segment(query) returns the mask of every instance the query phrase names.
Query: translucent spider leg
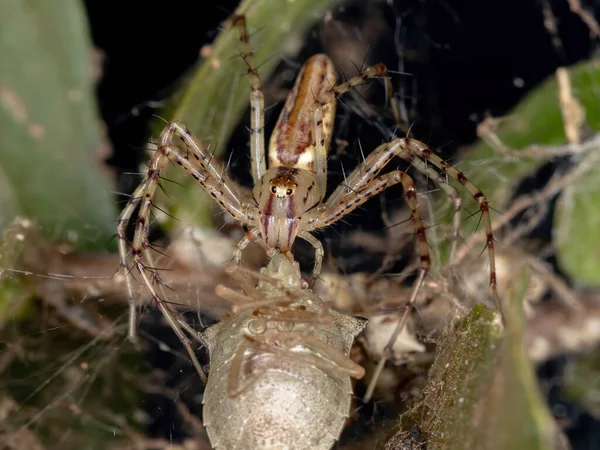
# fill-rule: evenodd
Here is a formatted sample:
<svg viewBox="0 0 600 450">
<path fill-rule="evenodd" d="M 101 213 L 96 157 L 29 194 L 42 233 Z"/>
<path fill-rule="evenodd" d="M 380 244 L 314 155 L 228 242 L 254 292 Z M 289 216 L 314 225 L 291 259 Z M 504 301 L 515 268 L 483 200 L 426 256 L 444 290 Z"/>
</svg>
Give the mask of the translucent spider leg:
<svg viewBox="0 0 600 450">
<path fill-rule="evenodd" d="M 131 196 L 126 206 L 122 211 L 119 217 L 117 228 L 118 247 L 120 258 L 120 263 L 119 272 L 125 281 L 128 294 L 129 314 L 128 338 L 132 343 L 137 343 L 137 326 L 136 321 L 137 313 L 130 276 L 129 269 L 127 265 L 127 258 L 128 252 L 127 247 L 126 228 L 145 191 L 147 185 L 146 180 L 143 180 Z"/>
<path fill-rule="evenodd" d="M 152 259 L 147 239 L 149 222 L 153 199 L 160 179 L 160 174 L 170 161 L 180 166 L 193 178 L 227 211 L 237 220 L 251 223 L 254 219 L 245 212 L 244 205 L 238 197 L 235 187 L 218 169 L 200 143 L 183 124 L 175 122 L 169 124 L 161 134 L 156 152 L 150 160 L 147 176 L 137 189 L 120 216 L 118 228 L 119 246 L 121 261 L 121 270 L 126 279 L 130 306 L 130 339 L 135 340 L 135 303 L 133 299 L 133 292 L 126 263 L 127 253 L 125 233 L 127 224 L 139 203 L 141 208 L 137 216 L 135 233 L 131 251 L 135 267 L 142 276 L 158 307 L 187 350 L 201 378 L 205 377 L 187 338 L 163 300 L 166 296 L 158 274 L 153 266 Z M 171 145 L 175 137 L 180 137 L 186 146 L 186 151 Z M 159 287 L 159 293 L 154 287 L 155 282 Z"/>
<path fill-rule="evenodd" d="M 163 285 L 154 267 L 153 259 L 149 249 L 149 244 L 147 240 L 147 220 L 149 216 L 152 204 L 152 195 L 158 183 L 158 172 L 156 172 L 156 179 L 153 184 L 153 177 L 149 177 L 138 186 L 119 218 L 117 230 L 117 235 L 119 240 L 120 270 L 126 282 L 130 312 L 129 321 L 129 340 L 137 342 L 136 327 L 136 310 L 129 270 L 127 266 L 127 253 L 126 228 L 138 204 L 142 201 L 139 215 L 136 224 L 136 232 L 132 249 L 132 254 L 135 267 L 142 277 L 151 294 L 153 299 L 167 321 L 186 349 L 191 360 L 202 381 L 206 383 L 207 379 L 201 366 L 195 355 L 188 338 L 183 332 L 162 298 L 166 297 Z M 157 165 L 161 163 L 161 153 L 153 159 Z M 161 291 L 162 297 L 155 291 L 153 280 L 158 286 Z M 148 271 L 152 274 L 152 280 L 148 275 Z M 144 263 L 144 257 L 149 265 Z"/>
<path fill-rule="evenodd" d="M 278 332 L 276 336 L 253 334 L 246 335 L 243 343 L 236 349 L 228 379 L 228 394 L 232 397 L 238 396 L 261 378 L 262 374 L 269 370 L 270 365 L 266 364 L 261 370 L 250 375 L 245 374 L 244 367 L 256 353 L 272 353 L 273 362 L 280 358 L 291 358 L 297 362 L 303 362 L 327 370 L 338 370 L 356 378 L 364 377 L 364 369 L 334 347 L 312 336 L 312 327 L 303 330 Z M 248 309 L 241 304 L 248 302 L 247 306 L 260 307 L 253 314 L 260 323 L 259 329 L 269 321 L 296 324 L 300 323 L 313 324 L 325 323 L 327 314 L 307 311 L 303 308 L 296 309 L 288 307 L 290 303 L 308 296 L 307 302 L 313 294 L 308 290 L 290 290 L 281 280 L 237 266 L 233 266 L 227 271 L 242 287 L 246 295 L 227 289 L 218 289 L 219 295 L 239 305 L 241 309 Z M 268 297 L 253 285 L 252 278 L 257 279 L 270 284 L 288 296 Z M 309 348 L 313 353 L 305 355 L 291 350 L 299 344 Z M 281 301 L 287 305 L 279 308 L 273 304 Z M 279 258 L 285 257 L 279 254 Z"/>
<path fill-rule="evenodd" d="M 250 129 L 251 138 L 250 142 L 251 154 L 251 172 L 254 184 L 257 184 L 266 170 L 265 140 L 264 133 L 264 99 L 261 82 L 256 67 L 254 59 L 254 53 L 250 44 L 248 31 L 245 16 L 240 15 L 233 17 L 233 25 L 239 28 L 240 32 L 241 49 L 242 57 L 248 67 L 248 78 L 250 90 L 251 130 Z"/>
<path fill-rule="evenodd" d="M 273 367 L 276 360 L 282 358 L 289 358 L 299 363 L 304 363 L 325 370 L 335 370 L 357 379 L 361 379 L 365 373 L 364 368 L 353 361 L 333 346 L 305 333 L 293 332 L 280 332 L 279 339 L 277 346 L 267 341 L 247 336 L 246 341 L 239 346 L 233 359 L 228 381 L 228 394 L 232 397 L 237 397 L 260 379 L 271 367 L 267 363 L 259 372 L 244 376 L 244 366 L 252 356 L 248 356 L 248 351 L 251 350 L 250 355 L 261 352 L 264 359 L 264 353 L 272 353 Z M 299 344 L 309 347 L 314 354 L 304 354 L 291 350 Z"/>
</svg>

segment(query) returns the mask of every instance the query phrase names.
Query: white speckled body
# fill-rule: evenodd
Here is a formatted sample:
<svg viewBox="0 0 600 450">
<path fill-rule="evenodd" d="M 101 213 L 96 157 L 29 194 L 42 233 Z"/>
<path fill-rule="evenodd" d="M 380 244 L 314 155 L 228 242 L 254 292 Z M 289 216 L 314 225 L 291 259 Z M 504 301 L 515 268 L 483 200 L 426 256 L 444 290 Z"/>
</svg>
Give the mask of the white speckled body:
<svg viewBox="0 0 600 450">
<path fill-rule="evenodd" d="M 251 322 L 257 318 L 254 311 L 241 312 L 205 330 L 201 336 L 209 347 L 211 367 L 204 397 L 204 422 L 211 442 L 215 449 L 223 450 L 294 449 L 330 449 L 339 437 L 350 411 L 352 392 L 350 376 L 330 362 L 324 360 L 323 356 L 302 342 L 302 336 L 308 335 L 327 343 L 348 357 L 354 339 L 367 323 L 366 319 L 348 316 L 329 310 L 325 313 L 322 300 L 308 289 L 299 289 L 293 305 L 327 317 L 326 323 L 294 323 L 291 331 L 299 336 L 298 344 L 283 352 L 278 351 L 275 343 L 263 350 L 246 351 L 242 377 L 252 381 L 240 395 L 232 397 L 228 389 L 228 379 L 236 351 L 248 335 L 253 335 Z M 282 325 L 282 321 L 268 319 L 266 328 L 261 334 L 270 333 L 273 338 L 284 329 L 289 337 L 291 324 Z M 272 292 L 265 295 L 277 295 Z"/>
</svg>

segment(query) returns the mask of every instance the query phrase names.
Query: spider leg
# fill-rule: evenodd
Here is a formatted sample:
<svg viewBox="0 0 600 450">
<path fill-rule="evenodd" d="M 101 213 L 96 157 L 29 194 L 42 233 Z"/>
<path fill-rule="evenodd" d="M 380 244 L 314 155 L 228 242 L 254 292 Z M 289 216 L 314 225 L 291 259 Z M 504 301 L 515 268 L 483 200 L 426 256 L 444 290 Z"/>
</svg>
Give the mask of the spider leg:
<svg viewBox="0 0 600 450">
<path fill-rule="evenodd" d="M 348 214 L 368 200 L 391 186 L 402 183 L 403 188 L 407 202 L 411 210 L 411 217 L 413 221 L 422 268 L 428 270 L 430 263 L 429 250 L 427 245 L 424 227 L 417 198 L 417 192 L 412 178 L 406 173 L 400 170 L 396 170 L 368 180 L 360 190 L 352 190 L 335 204 L 329 205 L 329 202 L 316 209 L 314 213 L 308 215 L 305 219 L 305 230 L 310 231 L 328 226 L 336 222 L 342 217 Z"/>
<path fill-rule="evenodd" d="M 234 398 L 240 395 L 256 382 L 259 378 L 266 370 L 264 370 L 258 373 L 247 374 L 244 378 L 242 375 L 245 362 L 247 358 L 245 354 L 247 350 L 253 350 L 253 341 L 245 340 L 237 348 L 233 359 L 231 365 L 228 378 L 228 385 L 227 389 L 229 397 Z"/>
<path fill-rule="evenodd" d="M 228 381 L 228 396 L 233 397 L 238 396 L 259 380 L 261 376 L 277 365 L 281 358 L 289 358 L 299 363 L 307 364 L 325 370 L 337 370 L 359 380 L 364 376 L 365 371 L 363 367 L 357 364 L 339 350 L 325 342 L 310 335 L 310 328 L 301 332 L 280 332 L 277 336 L 277 345 L 267 338 L 261 338 L 257 336 L 245 336 L 245 341 L 237 349 L 231 365 Z M 245 353 L 249 350 L 260 354 L 269 353 L 273 355 L 270 363 L 262 363 L 260 369 L 249 374 L 243 367 L 253 356 Z M 292 350 L 298 345 L 306 346 L 316 354 L 303 354 Z"/>
<path fill-rule="evenodd" d="M 251 137 L 250 141 L 251 157 L 251 172 L 254 186 L 258 184 L 266 170 L 265 138 L 264 135 L 264 99 L 261 82 L 258 73 L 254 59 L 254 53 L 250 44 L 248 31 L 245 16 L 239 15 L 233 18 L 233 25 L 239 28 L 240 36 L 242 58 L 248 67 L 248 79 L 250 90 L 251 130 L 250 131 Z"/>
<path fill-rule="evenodd" d="M 242 288 L 247 294 L 253 296 L 245 289 L 253 290 L 257 290 L 251 280 L 256 280 L 260 282 L 271 284 L 275 289 L 289 293 L 290 295 L 294 295 L 294 289 L 290 289 L 290 286 L 285 282 L 279 279 L 269 275 L 249 269 L 245 267 L 237 265 L 231 265 L 225 270 L 234 280 L 240 284 Z M 272 262 L 278 250 L 274 250 L 274 255 L 270 256 Z M 298 287 L 300 287 L 302 283 L 298 283 Z"/>
<path fill-rule="evenodd" d="M 389 77 L 387 67 L 383 64 L 377 64 L 364 70 L 359 74 L 351 78 L 345 82 L 334 86 L 317 96 L 311 111 L 312 117 L 312 133 L 313 145 L 315 150 L 314 169 L 317 179 L 317 183 L 324 195 L 325 191 L 327 172 L 327 154 L 330 142 L 331 136 L 326 135 L 325 130 L 332 128 L 333 124 L 328 124 L 327 121 L 332 121 L 328 114 L 324 114 L 324 110 L 327 105 L 332 103 L 343 94 L 360 85 L 365 84 L 368 79 L 375 78 L 380 78 L 384 79 L 386 92 L 393 111 L 394 117 L 397 123 L 404 129 L 403 123 L 400 118 L 400 113 L 397 102 L 395 100 L 393 87 Z"/>
<path fill-rule="evenodd" d="M 245 227 L 245 235 L 238 243 L 233 256 L 235 264 L 240 265 L 241 261 L 242 252 L 246 249 L 250 242 L 255 242 L 263 248 L 270 259 L 278 250 L 272 248 L 267 245 L 265 241 L 261 238 L 260 233 L 260 227 L 255 227 L 249 230 Z"/>
<path fill-rule="evenodd" d="M 205 385 L 207 381 L 207 377 L 194 352 L 191 346 L 191 342 L 182 330 L 178 319 L 175 318 L 163 299 L 167 298 L 164 286 L 156 269 L 153 262 L 153 258 L 148 245 L 146 239 L 142 251 L 143 257 L 138 254 L 134 254 L 134 263 L 143 278 L 146 285 L 150 291 L 153 299 L 170 326 L 184 346 L 196 370 Z M 149 271 L 160 291 L 160 296 L 153 287 L 153 284 L 147 273 Z M 149 264 L 148 268 L 144 263 L 144 259 Z"/>
<path fill-rule="evenodd" d="M 378 367 L 370 382 L 365 397 L 365 401 L 369 401 L 385 363 L 392 356 L 392 349 L 411 312 L 426 275 L 430 269 L 431 261 L 424 227 L 417 198 L 417 192 L 412 178 L 403 171 L 396 170 L 370 180 L 360 191 L 352 191 L 328 209 L 327 205 L 321 209 L 322 221 L 319 226 L 326 226 L 335 222 L 344 215 L 349 213 L 372 197 L 395 184 L 402 183 L 406 200 L 411 210 L 411 216 L 415 232 L 417 250 L 419 254 L 419 271 L 410 299 L 398 324 L 385 347 L 382 358 L 379 362 Z"/>
<path fill-rule="evenodd" d="M 436 167 L 444 174 L 452 178 L 461 184 L 469 193 L 478 204 L 482 215 L 482 221 L 486 234 L 486 246 L 488 251 L 490 270 L 490 279 L 489 283 L 496 308 L 498 311 L 502 312 L 499 295 L 497 289 L 495 254 L 494 242 L 491 219 L 489 209 L 489 203 L 483 192 L 472 183 L 468 179 L 465 175 L 438 156 L 426 145 L 416 140 L 405 138 L 407 139 L 403 139 L 406 150 L 400 151 L 398 156 L 408 161 L 411 161 L 416 168 L 423 173 L 428 173 L 432 169 L 424 162 L 427 161 Z M 448 186 L 445 177 L 439 177 L 435 180 L 441 187 Z"/>
<path fill-rule="evenodd" d="M 137 313 L 129 269 L 127 265 L 127 256 L 128 256 L 126 232 L 127 226 L 143 195 L 146 189 L 147 181 L 143 180 L 131 196 L 126 206 L 122 211 L 118 220 L 117 230 L 118 246 L 120 258 L 120 264 L 119 271 L 120 275 L 125 281 L 128 294 L 129 315 L 128 338 L 132 343 L 137 343 L 137 328 L 136 319 Z"/>
<path fill-rule="evenodd" d="M 293 292 L 286 288 L 285 284 L 279 280 L 237 265 L 230 265 L 226 270 L 227 274 L 237 283 L 238 283 L 244 292 L 243 294 L 223 285 L 216 286 L 216 294 L 220 297 L 230 301 L 233 305 L 231 310 L 235 313 L 245 309 L 251 308 L 265 304 L 272 304 L 290 300 L 294 296 Z M 268 298 L 256 288 L 256 281 L 257 279 L 270 283 L 275 287 L 284 292 L 288 296 Z"/>
<path fill-rule="evenodd" d="M 411 164 L 425 175 L 433 176 L 435 181 L 455 200 L 455 212 L 461 209 L 458 194 L 454 188 L 449 188 L 444 176 L 440 176 L 427 162 L 439 169 L 442 173 L 458 181 L 479 204 L 483 222 L 487 235 L 487 245 L 490 268 L 490 286 L 497 310 L 501 311 L 496 282 L 495 255 L 488 201 L 482 192 L 468 180 L 466 176 L 436 155 L 424 144 L 410 138 L 400 138 L 379 147 L 372 152 L 361 165 L 352 172 L 344 184 L 339 186 L 319 212 L 312 215 L 308 231 L 333 223 L 353 210 L 368 199 L 390 186 L 402 181 L 403 172 L 395 171 L 378 177 L 379 172 L 385 167 L 394 156 L 398 156 Z M 391 351 L 395 340 L 401 331 L 412 309 L 416 296 L 430 265 L 430 259 L 423 226 L 419 211 L 412 179 L 410 184 L 403 183 L 406 198 L 409 203 L 416 232 L 420 261 L 420 271 L 409 302 L 402 318 L 386 347 L 383 358 L 378 367 L 378 371 L 370 384 L 365 399 L 369 398 L 374 388 L 376 379 Z"/>
<path fill-rule="evenodd" d="M 213 155 L 204 147 L 196 136 L 190 131 L 186 125 L 180 122 L 170 122 L 159 135 L 157 153 L 164 153 L 173 162 L 183 167 L 186 172 L 202 185 L 205 190 L 226 210 L 237 220 L 243 222 L 237 214 L 221 203 L 222 199 L 230 204 L 235 210 L 241 208 L 240 193 L 240 188 L 224 173 L 224 169 L 221 164 L 214 160 Z M 175 137 L 181 138 L 185 146 L 184 150 L 175 145 Z M 147 176 L 151 174 L 152 167 L 151 165 Z M 210 189 L 211 185 L 217 189 Z"/>
<path fill-rule="evenodd" d="M 211 162 L 199 141 L 181 124 L 175 122 L 169 124 L 161 134 L 157 151 L 150 160 L 147 174 L 120 215 L 117 231 L 121 264 L 120 269 L 126 280 L 130 306 L 129 336 L 130 340 L 135 340 L 135 319 L 136 313 L 133 292 L 127 266 L 126 227 L 137 207 L 141 206 L 136 221 L 134 237 L 131 250 L 134 266 L 141 275 L 157 306 L 186 349 L 201 378 L 205 381 L 206 379 L 189 341 L 164 301 L 166 294 L 157 272 L 154 267 L 148 241 L 148 226 L 154 196 L 159 183 L 161 173 L 169 162 L 173 162 L 182 167 L 193 178 L 228 212 L 239 222 L 252 224 L 256 215 L 250 203 L 242 201 L 234 184 L 220 173 L 219 166 Z M 186 151 L 171 144 L 175 136 L 181 138 L 187 147 Z M 154 282 L 159 286 L 159 292 L 154 287 Z"/>
<path fill-rule="evenodd" d="M 216 294 L 223 299 L 228 300 L 232 303 L 231 312 L 235 314 L 249 309 L 253 309 L 273 305 L 290 303 L 290 298 L 286 296 L 264 298 L 262 297 L 255 301 L 249 296 L 222 285 L 218 285 L 216 288 Z"/>
<path fill-rule="evenodd" d="M 313 144 L 315 149 L 315 171 L 318 179 L 320 166 L 323 172 L 321 176 L 326 177 L 327 168 L 326 164 L 328 143 L 324 138 L 323 107 L 355 87 L 364 84 L 370 78 L 382 78 L 385 83 L 385 88 L 395 121 L 399 128 L 407 133 L 409 132 L 401 118 L 399 107 L 394 95 L 394 90 L 385 64 L 378 64 L 367 69 L 343 83 L 332 87 L 316 98 L 312 113 L 313 118 L 312 125 Z M 434 170 L 428 167 L 425 161 L 412 158 L 409 162 L 417 166 L 418 170 L 436 181 L 447 194 L 454 206 L 453 221 L 453 239 L 448 259 L 451 267 L 453 264 L 460 227 L 460 211 L 462 207 L 462 200 L 457 190 L 451 186 Z M 353 175 L 362 174 L 363 167 L 372 167 L 372 163 L 376 161 L 381 157 L 375 150 L 359 167 L 348 179 L 346 185 L 340 185 L 328 200 L 328 204 L 334 204 L 346 190 L 358 189 L 352 184 Z M 374 171 L 375 176 L 389 161 L 385 161 L 379 168 Z M 324 162 L 319 165 L 320 160 Z M 359 177 L 358 182 L 362 184 Z M 405 159 L 410 159 L 397 155 Z M 326 192 L 323 187 L 322 192 Z"/>
<path fill-rule="evenodd" d="M 315 260 L 314 267 L 312 272 L 309 287 L 311 289 L 319 276 L 322 268 L 322 263 L 324 255 L 324 250 L 321 242 L 309 233 L 305 231 L 298 232 L 298 237 L 306 241 L 314 247 L 315 251 Z"/>
<path fill-rule="evenodd" d="M 460 213 L 462 206 L 460 195 L 456 189 L 448 184 L 445 175 L 458 181 L 471 195 L 479 205 L 482 216 L 482 220 L 487 236 L 487 245 L 490 268 L 490 286 L 496 307 L 501 312 L 500 302 L 497 290 L 494 242 L 488 200 L 480 190 L 468 180 L 466 176 L 438 156 L 426 145 L 416 140 L 408 138 L 400 138 L 378 147 L 346 178 L 346 182 L 338 187 L 328 199 L 326 203 L 326 209 L 333 210 L 337 204 L 343 201 L 344 196 L 360 190 L 371 182 L 390 161 L 395 156 L 405 160 L 422 173 L 435 181 L 448 195 L 454 204 L 453 232 L 453 239 L 456 241 L 460 224 Z M 452 262 L 457 243 L 453 242 L 451 260 Z"/>
<path fill-rule="evenodd" d="M 164 287 L 153 264 L 153 260 L 147 239 L 148 231 L 148 220 L 150 216 L 153 196 L 159 181 L 161 168 L 168 162 L 169 153 L 159 146 L 158 150 L 151 160 L 147 178 L 138 188 L 135 193 L 143 186 L 143 193 L 136 197 L 142 202 L 136 222 L 136 228 L 132 248 L 132 255 L 135 267 L 142 277 L 157 306 L 186 349 L 195 367 L 203 382 L 206 382 L 206 377 L 198 361 L 187 337 L 183 332 L 162 298 L 166 298 Z M 155 291 L 153 280 L 157 282 L 161 293 Z M 124 209 L 127 211 L 130 205 Z M 153 276 L 149 277 L 148 272 Z M 145 262 L 149 264 L 148 268 Z"/>
</svg>

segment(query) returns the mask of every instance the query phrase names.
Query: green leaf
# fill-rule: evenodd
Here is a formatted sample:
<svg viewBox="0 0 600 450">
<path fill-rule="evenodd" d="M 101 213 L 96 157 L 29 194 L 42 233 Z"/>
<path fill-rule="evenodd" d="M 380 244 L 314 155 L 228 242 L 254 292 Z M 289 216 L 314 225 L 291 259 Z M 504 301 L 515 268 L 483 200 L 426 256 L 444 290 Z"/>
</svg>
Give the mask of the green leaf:
<svg viewBox="0 0 600 450">
<path fill-rule="evenodd" d="M 4 231 L 0 240 L 0 331 L 10 320 L 26 317 L 30 311 L 28 300 L 33 297 L 35 290 L 33 277 L 29 277 L 18 271 L 21 267 L 26 249 L 34 247 L 41 247 L 42 241 L 37 225 L 32 221 L 18 216 L 8 228 Z"/>
<path fill-rule="evenodd" d="M 600 286 L 600 209 L 596 206 L 600 204 L 600 185 L 599 181 L 600 145 L 590 147 L 577 163 L 577 173 L 573 180 L 564 190 L 559 198 L 554 218 L 554 241 L 559 265 L 569 276 L 578 282 L 591 286 Z"/>
<path fill-rule="evenodd" d="M 106 172 L 102 160 L 109 148 L 99 122 L 95 99 L 92 60 L 92 48 L 82 3 L 78 0 L 51 2 L 43 0 L 5 0 L 0 3 L 0 15 L 3 19 L 0 35 L 0 132 L 2 139 L 0 150 L 0 171 L 5 176 L 3 194 L 0 198 L 0 228 L 6 227 L 17 213 L 31 218 L 40 224 L 43 233 L 52 240 L 69 238 L 78 248 L 103 249 L 114 233 L 116 210 L 112 194 L 113 184 Z"/>
<path fill-rule="evenodd" d="M 565 144 L 566 140 L 562 115 L 559 103 L 559 93 L 556 78 L 553 74 L 546 81 L 526 95 L 519 105 L 502 120 L 496 133 L 500 141 L 508 148 L 516 151 L 516 155 L 503 153 L 481 140 L 474 145 L 465 149 L 458 158 L 461 162 L 460 169 L 466 173 L 469 179 L 486 195 L 492 207 L 502 212 L 521 180 L 531 174 L 548 161 L 551 157 L 534 158 L 527 156 L 519 156 L 518 151 L 533 145 L 546 146 L 553 146 Z M 587 127 L 600 131 L 600 103 L 598 99 L 597 87 L 600 82 L 600 67 L 597 62 L 589 61 L 568 68 L 573 95 L 585 111 L 585 120 Z M 474 231 L 480 224 L 476 217 L 466 221 L 461 231 L 465 236 Z M 473 199 L 464 189 L 459 189 L 468 210 L 472 211 Z M 492 220 L 498 215 L 492 211 Z M 465 217 L 471 213 L 464 211 Z"/>
</svg>

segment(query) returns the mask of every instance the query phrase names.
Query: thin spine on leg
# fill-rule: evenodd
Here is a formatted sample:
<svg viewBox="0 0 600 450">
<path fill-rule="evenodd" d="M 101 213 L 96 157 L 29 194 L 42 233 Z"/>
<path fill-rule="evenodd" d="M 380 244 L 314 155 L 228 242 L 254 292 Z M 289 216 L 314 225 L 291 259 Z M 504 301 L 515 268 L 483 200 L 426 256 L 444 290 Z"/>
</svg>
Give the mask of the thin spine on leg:
<svg viewBox="0 0 600 450">
<path fill-rule="evenodd" d="M 118 221 L 117 230 L 118 246 L 120 258 L 120 266 L 119 271 L 125 282 L 128 294 L 129 316 L 128 337 L 131 342 L 137 343 L 137 326 L 136 321 L 137 313 L 131 280 L 127 260 L 128 251 L 126 234 L 127 226 L 145 191 L 147 182 L 143 180 L 133 193 L 119 217 Z"/>
<path fill-rule="evenodd" d="M 180 122 L 170 122 L 161 133 L 158 140 L 158 152 L 162 148 L 169 148 L 171 153 L 177 154 L 178 158 L 174 162 L 181 166 L 187 171 L 189 175 L 196 179 L 206 191 L 212 194 L 207 185 L 210 179 L 215 180 L 226 199 L 231 203 L 236 203 L 238 208 L 240 203 L 239 198 L 239 192 L 231 188 L 236 185 L 225 175 L 223 166 L 213 159 L 213 155 L 208 152 L 195 135 L 190 131 L 186 125 Z M 186 146 L 185 150 L 178 147 L 174 141 L 174 137 L 180 138 Z M 197 169 L 190 159 L 190 154 L 199 166 L 201 167 Z M 223 209 L 227 209 L 223 204 Z"/>
<path fill-rule="evenodd" d="M 489 209 L 489 202 L 483 193 L 474 184 L 470 182 L 466 176 L 434 153 L 428 146 L 418 141 L 411 139 L 405 139 L 407 150 L 419 158 L 428 161 L 443 172 L 460 183 L 471 195 L 479 205 L 482 216 L 482 221 L 485 228 L 487 240 L 486 245 L 489 254 L 490 274 L 490 285 L 496 308 L 502 313 L 497 287 L 496 280 L 495 251 L 491 219 Z"/>
<path fill-rule="evenodd" d="M 251 128 L 251 139 L 250 143 L 251 149 L 251 169 L 254 186 L 258 184 L 266 169 L 265 139 L 264 132 L 264 99 L 261 82 L 256 67 L 253 50 L 250 44 L 249 35 L 245 16 L 242 15 L 234 17 L 234 25 L 238 27 L 240 32 L 241 51 L 241 55 L 248 68 L 248 72 L 250 92 Z"/>
<path fill-rule="evenodd" d="M 148 223 L 150 216 L 153 196 L 158 185 L 160 176 L 160 171 L 168 160 L 167 155 L 163 153 L 160 148 L 151 160 L 145 184 L 145 190 L 140 193 L 139 200 L 141 205 L 136 222 L 136 226 L 134 238 L 132 245 L 132 256 L 134 265 L 142 277 L 154 300 L 157 306 L 186 349 L 199 375 L 204 383 L 206 383 L 206 377 L 196 357 L 189 340 L 183 332 L 159 294 L 155 291 L 152 281 L 148 276 L 148 272 L 152 273 L 152 278 L 157 281 L 164 296 L 164 289 L 157 272 L 153 266 L 153 259 L 149 251 L 147 239 L 148 233 Z M 150 266 L 146 266 L 145 259 Z"/>
<path fill-rule="evenodd" d="M 483 193 L 468 180 L 466 176 L 443 160 L 424 144 L 416 140 L 408 138 L 400 138 L 378 147 L 346 178 L 346 182 L 338 187 L 326 202 L 326 208 L 332 210 L 339 203 L 353 192 L 359 191 L 369 184 L 390 161 L 396 156 L 408 162 L 423 174 L 432 178 L 451 198 L 454 204 L 455 211 L 454 224 L 454 238 L 458 238 L 458 228 L 460 224 L 460 217 L 461 203 L 460 196 L 454 187 L 450 186 L 442 175 L 427 164 L 428 162 L 444 174 L 456 180 L 463 185 L 478 203 L 482 214 L 482 219 L 487 235 L 487 245 L 490 267 L 490 286 L 496 307 L 501 311 L 496 284 L 495 255 L 490 214 L 488 202 Z"/>
</svg>

